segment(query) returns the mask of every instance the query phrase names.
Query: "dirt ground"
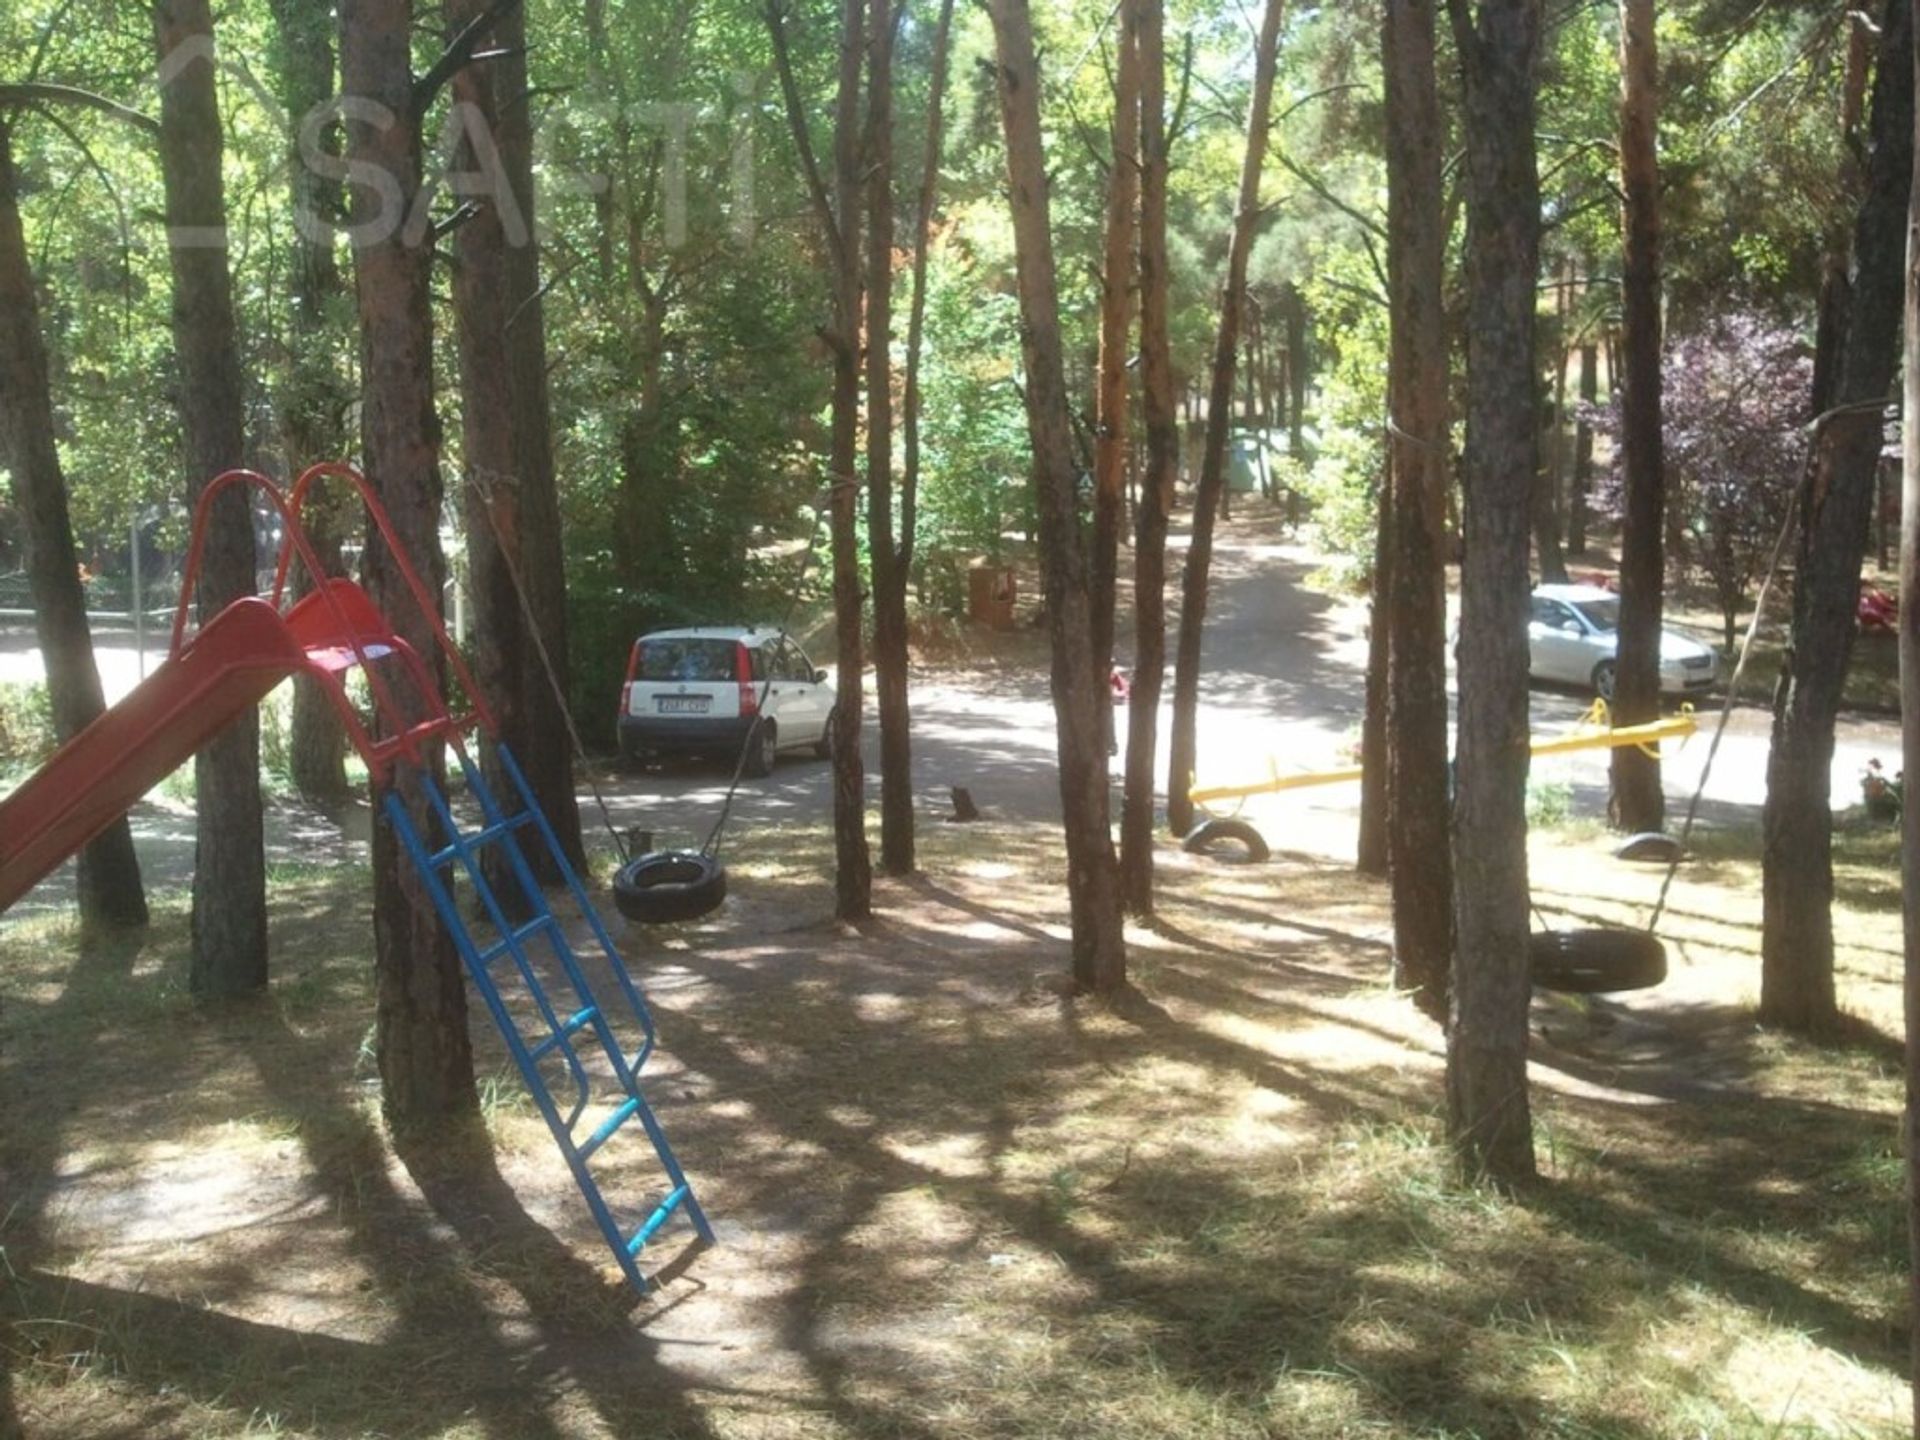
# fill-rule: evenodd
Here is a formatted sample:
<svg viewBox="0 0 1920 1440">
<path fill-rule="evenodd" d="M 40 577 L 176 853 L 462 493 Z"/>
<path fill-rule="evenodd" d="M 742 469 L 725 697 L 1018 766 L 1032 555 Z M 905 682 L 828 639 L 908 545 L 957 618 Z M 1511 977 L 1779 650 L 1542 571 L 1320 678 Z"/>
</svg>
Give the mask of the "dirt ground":
<svg viewBox="0 0 1920 1440">
<path fill-rule="evenodd" d="M 185 915 L 176 897 L 144 942 L 95 947 L 52 918 L 0 929 L 6 1274 L 12 1416 L 34 1437 L 251 1435 L 569 1437 L 1648 1435 L 1903 1434 L 1905 1348 L 1894 1032 L 1897 886 L 1876 838 L 1842 875 L 1843 985 L 1859 1042 L 1819 1051 L 1755 1032 L 1752 860 L 1736 837 L 1707 842 L 1674 891 L 1670 984 L 1598 1005 L 1540 1002 L 1533 1079 L 1544 1181 L 1511 1201 L 1452 1183 L 1438 1139 L 1439 1036 L 1387 985 L 1385 893 L 1328 855 L 1286 849 L 1260 867 L 1165 853 L 1163 918 L 1132 935 L 1136 994 L 1114 1009 L 1064 998 L 1059 860 L 1050 827 L 1013 820 L 923 827 L 924 876 L 881 885 L 878 918 L 857 930 L 829 923 L 825 837 L 789 824 L 738 836 L 730 904 L 708 923 L 620 942 L 655 1005 L 664 1045 L 645 1082 L 719 1234 L 711 1250 L 674 1225 L 647 1252 L 656 1286 L 641 1300 L 621 1282 L 483 1014 L 473 1025 L 494 1161 L 439 1174 L 394 1160 L 377 1116 L 359 868 L 289 867 L 275 873 L 275 985 L 265 1002 L 206 1014 L 183 995 Z M 1605 840 L 1574 828 L 1538 838 L 1535 867 L 1548 916 L 1630 916 L 1658 877 L 1611 860 Z M 607 1192 L 639 1206 L 662 1188 L 650 1153 L 608 1150 Z"/>
<path fill-rule="evenodd" d="M 1510 1198 L 1458 1183 L 1444 1151 L 1441 1037 L 1390 984 L 1386 891 L 1351 872 L 1352 795 L 1317 789 L 1249 804 L 1276 857 L 1242 866 L 1161 849 L 1161 917 L 1130 932 L 1133 992 L 1115 1007 L 1061 996 L 1067 948 L 1040 635 L 957 652 L 916 691 L 922 875 L 879 885 L 871 924 L 833 924 L 823 767 L 796 760 L 741 798 L 727 907 L 698 926 L 616 933 L 662 1035 L 642 1082 L 714 1222 L 718 1244 L 704 1249 L 676 1222 L 647 1251 L 648 1295 L 625 1286 L 484 1012 L 472 1013 L 488 1154 L 396 1157 L 380 1118 L 373 1058 L 364 810 L 333 818 L 281 801 L 270 824 L 274 983 L 261 1002 L 208 1012 L 185 995 L 191 809 L 158 793 L 135 816 L 158 916 L 146 936 L 112 943 L 79 935 L 53 882 L 0 924 L 0 1437 L 163 1437 L 908 1437 L 1660 1437 L 1905 1435 L 1909 1325 L 1899 1143 L 1899 889 L 1892 832 L 1844 815 L 1836 852 L 1844 1040 L 1819 1048 L 1757 1031 L 1759 889 L 1753 756 L 1765 733 L 1739 714 L 1661 926 L 1672 969 L 1663 986 L 1603 1001 L 1537 1000 L 1531 1073 L 1541 1183 Z M 1222 535 L 1200 759 L 1206 779 L 1339 762 L 1357 729 L 1365 642 L 1358 611 L 1305 585 L 1313 558 L 1253 512 Z M 1664 873 L 1618 861 L 1597 822 L 1604 760 L 1539 766 L 1531 865 L 1542 923 L 1643 925 Z M 713 773 L 670 766 L 613 781 L 618 824 L 696 823 L 719 802 Z M 613 1145 L 595 1165 L 611 1198 L 643 1214 L 664 1187 L 647 1147 Z M 1835 792 L 1887 733 L 1871 720 L 1843 728 Z M 947 783 L 971 784 L 988 820 L 945 824 Z M 1539 692 L 1535 728 L 1565 728 L 1585 702 Z M 1697 740 L 1669 771 L 1676 804 L 1699 771 Z"/>
</svg>

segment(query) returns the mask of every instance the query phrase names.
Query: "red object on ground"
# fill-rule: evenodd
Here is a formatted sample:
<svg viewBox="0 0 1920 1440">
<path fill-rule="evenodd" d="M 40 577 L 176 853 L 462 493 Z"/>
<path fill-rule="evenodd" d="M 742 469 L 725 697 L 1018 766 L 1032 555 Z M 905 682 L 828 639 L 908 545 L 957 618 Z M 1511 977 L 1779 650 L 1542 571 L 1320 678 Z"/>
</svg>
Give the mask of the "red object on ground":
<svg viewBox="0 0 1920 1440">
<path fill-rule="evenodd" d="M 1896 629 L 1898 620 L 1898 602 L 1891 596 L 1874 585 L 1863 583 L 1857 605 L 1857 622 L 1862 630 L 1872 632 L 1891 632 Z"/>
<path fill-rule="evenodd" d="M 305 672 L 320 680 L 375 781 L 383 780 L 396 758 L 419 764 L 423 746 L 477 724 L 493 729 L 473 678 L 443 628 L 429 594 L 398 543 L 386 514 L 361 475 L 342 464 L 310 467 L 286 497 L 264 476 L 230 470 L 205 487 L 197 511 L 169 658 L 129 694 L 66 744 L 0 804 L 0 912 L 117 819 L 155 785 L 291 674 Z M 437 642 L 477 711 L 459 718 L 449 713 L 431 672 L 357 584 L 348 579 L 329 579 L 283 613 L 280 607 L 292 558 L 297 554 L 314 578 L 323 574 L 300 525 L 300 508 L 312 483 L 333 474 L 357 486 L 374 528 L 396 559 L 403 579 L 430 622 Z M 238 599 L 190 636 L 186 629 L 211 500 L 230 485 L 251 485 L 264 491 L 281 515 L 285 533 L 271 599 Z M 343 689 L 342 674 L 357 665 L 366 671 L 378 734 L 371 733 Z M 386 672 L 397 660 L 412 702 L 402 706 Z"/>
</svg>

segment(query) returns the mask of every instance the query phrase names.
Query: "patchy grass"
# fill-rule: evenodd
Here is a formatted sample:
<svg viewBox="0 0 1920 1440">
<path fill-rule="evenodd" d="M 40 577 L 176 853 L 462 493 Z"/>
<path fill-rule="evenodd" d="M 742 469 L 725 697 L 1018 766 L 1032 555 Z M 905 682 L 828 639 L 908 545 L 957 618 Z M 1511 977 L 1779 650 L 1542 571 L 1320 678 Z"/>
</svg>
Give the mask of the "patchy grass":
<svg viewBox="0 0 1920 1440">
<path fill-rule="evenodd" d="M 1338 865 L 1288 852 L 1257 867 L 1164 853 L 1163 915 L 1132 938 L 1137 992 L 1115 1007 L 1062 999 L 1061 862 L 1051 830 L 994 822 L 924 826 L 922 878 L 883 886 L 871 925 L 832 925 L 826 835 L 792 826 L 739 834 L 728 908 L 701 925 L 627 941 L 664 1036 L 650 1091 L 720 1230 L 720 1246 L 688 1256 L 674 1231 L 657 1244 L 661 1283 L 638 1303 L 621 1285 L 483 1017 L 474 1029 L 493 1162 L 410 1170 L 393 1157 L 376 1115 L 364 875 L 312 866 L 275 873 L 275 984 L 261 1003 L 203 1012 L 184 997 L 185 911 L 174 901 L 142 940 L 102 945 L 54 921 L 0 925 L 0 1080 L 11 1103 L 3 1137 L 11 1403 L 29 1434 L 772 1437 L 1680 1437 L 1904 1435 L 1906 1334 L 1897 1053 L 1884 1043 L 1821 1050 L 1755 1032 L 1748 1014 L 1758 900 L 1750 838 L 1708 835 L 1672 897 L 1675 982 L 1622 1003 L 1540 1005 L 1534 1075 L 1542 1181 L 1511 1200 L 1454 1181 L 1439 1141 L 1439 1037 L 1388 984 L 1384 892 Z M 1899 965 L 1889 929 L 1890 841 L 1852 828 L 1842 834 L 1842 982 L 1850 1010 L 1882 1028 Z M 1632 920 L 1659 875 L 1612 862 L 1601 839 L 1555 832 L 1536 843 L 1535 868 L 1548 914 Z M 638 1199 L 659 1184 L 649 1156 L 608 1149 L 608 1191 Z"/>
</svg>

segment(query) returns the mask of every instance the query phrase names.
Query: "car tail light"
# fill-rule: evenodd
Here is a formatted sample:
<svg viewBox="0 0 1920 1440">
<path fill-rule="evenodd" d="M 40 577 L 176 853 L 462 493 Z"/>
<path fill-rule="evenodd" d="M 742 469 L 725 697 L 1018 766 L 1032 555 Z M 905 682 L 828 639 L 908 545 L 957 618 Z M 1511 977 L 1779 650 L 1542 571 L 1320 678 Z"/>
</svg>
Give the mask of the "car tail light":
<svg viewBox="0 0 1920 1440">
<path fill-rule="evenodd" d="M 631 713 L 631 695 L 632 685 L 638 670 L 641 652 L 641 643 L 636 641 L 630 651 L 629 660 L 621 692 L 620 715 L 624 716 Z"/>
<path fill-rule="evenodd" d="M 736 675 L 739 685 L 739 712 L 742 717 L 751 717 L 757 715 L 759 699 L 752 676 L 751 655 L 745 644 L 736 644 Z"/>
</svg>

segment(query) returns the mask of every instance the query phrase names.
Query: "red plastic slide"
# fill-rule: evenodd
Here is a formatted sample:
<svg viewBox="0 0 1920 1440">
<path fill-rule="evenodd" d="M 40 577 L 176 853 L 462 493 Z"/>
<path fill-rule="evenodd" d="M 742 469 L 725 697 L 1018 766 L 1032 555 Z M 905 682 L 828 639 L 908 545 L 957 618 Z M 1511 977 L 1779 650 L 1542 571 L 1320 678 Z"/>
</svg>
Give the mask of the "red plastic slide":
<svg viewBox="0 0 1920 1440">
<path fill-rule="evenodd" d="M 372 776 L 382 781 L 396 759 L 421 763 L 426 747 L 477 724 L 492 726 L 472 675 L 441 625 L 432 595 L 406 558 L 385 511 L 363 477 L 346 465 L 328 462 L 308 468 L 288 496 L 255 472 L 229 470 L 210 483 L 199 499 L 168 660 L 132 692 L 65 745 L 0 804 L 0 913 L 104 829 L 236 718 L 259 703 L 281 681 L 300 670 L 318 679 Z M 282 612 L 291 562 L 298 557 L 313 581 L 324 574 L 300 525 L 301 504 L 312 485 L 331 476 L 348 481 L 364 503 L 372 532 L 382 540 L 432 631 L 440 654 L 474 704 L 473 714 L 450 714 L 431 671 L 357 584 L 339 577 L 316 583 L 306 596 Z M 285 529 L 270 600 L 239 599 L 191 635 L 187 627 L 211 505 L 220 491 L 235 487 L 256 489 L 279 514 Z M 365 674 L 372 697 L 373 731 L 346 695 L 341 676 L 356 667 Z"/>
<path fill-rule="evenodd" d="M 100 716 L 0 804 L 0 912 L 103 830 L 235 718 L 253 707 L 282 680 L 305 664 L 305 657 L 281 616 L 264 600 L 241 600 L 216 616 L 177 657 L 165 662 L 123 700 Z"/>
</svg>

